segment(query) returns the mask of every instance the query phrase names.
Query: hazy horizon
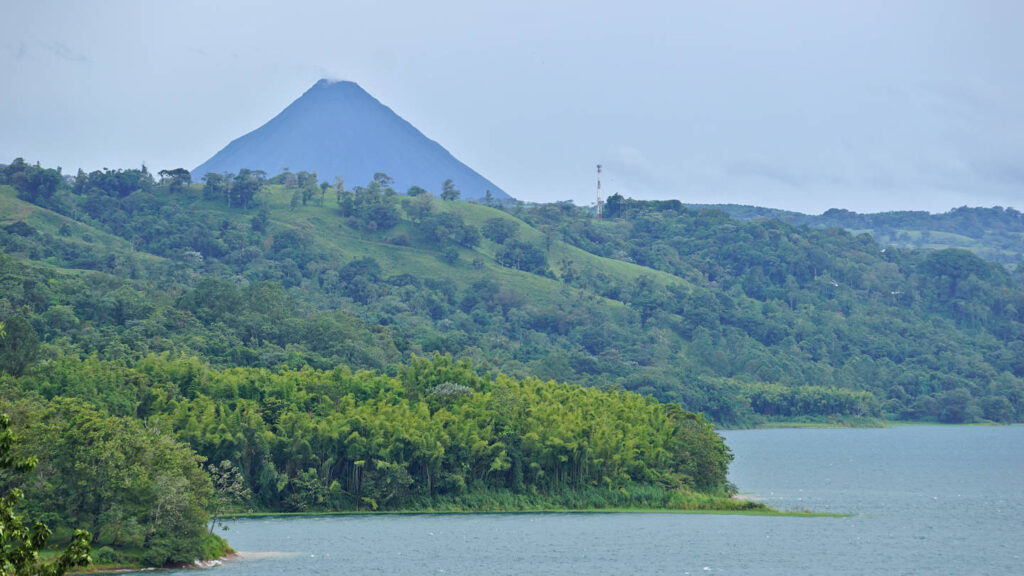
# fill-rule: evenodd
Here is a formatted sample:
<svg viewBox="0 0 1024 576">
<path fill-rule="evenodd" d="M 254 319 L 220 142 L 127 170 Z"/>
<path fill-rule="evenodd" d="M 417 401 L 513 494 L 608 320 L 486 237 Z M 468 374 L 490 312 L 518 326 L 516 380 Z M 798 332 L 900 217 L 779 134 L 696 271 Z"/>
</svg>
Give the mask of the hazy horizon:
<svg viewBox="0 0 1024 576">
<path fill-rule="evenodd" d="M 321 78 L 352 80 L 462 161 L 518 199 L 535 202 L 595 200 L 596 163 L 604 165 L 602 192 L 638 198 L 755 205 L 817 214 L 834 207 L 865 213 L 898 210 L 946 211 L 959 206 L 1024 206 L 1024 71 L 1018 55 L 1024 52 L 1024 5 L 1008 2 L 792 2 L 781 5 L 741 2 L 671 6 L 643 0 L 626 5 L 610 2 L 526 2 L 497 6 L 465 2 L 371 4 L 344 2 L 250 2 L 102 3 L 42 2 L 9 6 L 0 28 L 0 59 L 7 76 L 0 89 L 0 164 L 19 157 L 70 172 L 103 168 L 195 168 L 230 142 L 265 123 Z"/>
</svg>

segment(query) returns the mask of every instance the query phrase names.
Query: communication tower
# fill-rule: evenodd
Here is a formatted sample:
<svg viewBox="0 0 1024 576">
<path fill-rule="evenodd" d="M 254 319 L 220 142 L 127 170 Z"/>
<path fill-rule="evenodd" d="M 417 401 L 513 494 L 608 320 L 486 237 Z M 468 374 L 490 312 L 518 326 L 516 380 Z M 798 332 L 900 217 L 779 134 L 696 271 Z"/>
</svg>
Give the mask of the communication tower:
<svg viewBox="0 0 1024 576">
<path fill-rule="evenodd" d="M 602 206 L 603 202 L 601 196 L 601 170 L 602 166 L 599 164 L 597 164 L 597 185 L 596 208 L 596 216 L 598 220 L 602 220 Z"/>
</svg>

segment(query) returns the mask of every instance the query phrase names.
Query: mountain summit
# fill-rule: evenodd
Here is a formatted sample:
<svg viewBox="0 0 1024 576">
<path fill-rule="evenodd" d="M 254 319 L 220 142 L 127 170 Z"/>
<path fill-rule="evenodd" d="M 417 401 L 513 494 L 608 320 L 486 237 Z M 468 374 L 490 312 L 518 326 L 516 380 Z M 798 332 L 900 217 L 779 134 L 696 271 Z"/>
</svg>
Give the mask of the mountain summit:
<svg viewBox="0 0 1024 576">
<path fill-rule="evenodd" d="M 259 128 L 233 141 L 211 158 L 192 171 L 196 180 L 209 172 L 236 172 L 242 168 L 266 171 L 268 175 L 279 174 L 285 166 L 294 172 L 303 171 L 316 172 L 320 180 L 331 181 L 341 175 L 348 187 L 367 184 L 376 172 L 384 172 L 394 180 L 394 188 L 400 192 L 415 184 L 439 195 L 445 179 L 451 179 L 464 198 L 483 198 L 488 189 L 496 199 L 509 198 L 500 188 L 458 160 L 439 144 L 432 140 L 354 83 L 346 81 L 334 82 L 322 79 L 275 117 Z"/>
</svg>

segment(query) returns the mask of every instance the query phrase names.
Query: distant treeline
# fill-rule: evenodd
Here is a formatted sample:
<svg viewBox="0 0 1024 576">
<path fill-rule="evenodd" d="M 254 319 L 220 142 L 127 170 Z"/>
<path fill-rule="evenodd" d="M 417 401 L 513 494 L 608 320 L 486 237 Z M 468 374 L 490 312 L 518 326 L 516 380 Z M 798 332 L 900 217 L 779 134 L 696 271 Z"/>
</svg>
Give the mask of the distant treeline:
<svg viewBox="0 0 1024 576">
<path fill-rule="evenodd" d="M 866 231 L 876 238 L 881 245 L 908 248 L 949 248 L 954 247 L 968 249 L 983 257 L 1016 269 L 1024 260 L 1024 213 L 1012 207 L 957 207 L 945 213 L 935 214 L 924 211 L 896 211 L 868 214 L 862 214 L 842 209 L 831 209 L 818 216 L 781 210 L 739 205 L 689 205 L 694 209 L 719 209 L 740 220 L 765 219 L 777 219 L 795 226 L 818 228 L 836 227 L 856 231 Z"/>
</svg>

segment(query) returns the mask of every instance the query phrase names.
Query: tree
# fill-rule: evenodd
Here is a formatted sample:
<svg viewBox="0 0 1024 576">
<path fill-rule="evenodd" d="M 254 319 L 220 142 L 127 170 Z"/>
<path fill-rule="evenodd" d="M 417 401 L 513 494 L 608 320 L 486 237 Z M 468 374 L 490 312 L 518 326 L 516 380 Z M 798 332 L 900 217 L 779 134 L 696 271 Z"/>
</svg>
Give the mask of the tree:
<svg viewBox="0 0 1024 576">
<path fill-rule="evenodd" d="M 401 204 L 410 220 L 417 223 L 422 222 L 424 218 L 430 215 L 434 211 L 433 198 L 429 193 L 425 193 L 415 195 L 411 198 L 403 199 Z"/>
<path fill-rule="evenodd" d="M 386 230 L 396 225 L 400 219 L 397 203 L 393 198 L 395 194 L 391 188 L 382 188 L 382 183 L 391 180 L 384 174 L 378 173 L 373 180 L 365 187 L 357 187 L 353 190 L 354 194 L 349 197 L 347 193 L 343 194 L 341 209 L 343 214 L 347 216 L 354 216 L 359 227 L 368 230 Z"/>
<path fill-rule="evenodd" d="M 440 197 L 446 201 L 454 201 L 459 199 L 460 195 L 460 191 L 455 188 L 452 179 L 446 179 L 443 184 L 443 190 Z"/>
<path fill-rule="evenodd" d="M 40 345 L 38 335 L 30 323 L 23 316 L 17 315 L 8 318 L 4 323 L 4 334 L 0 341 L 0 373 L 8 373 L 16 376 L 21 374 L 35 359 L 38 353 Z"/>
<path fill-rule="evenodd" d="M 963 388 L 959 388 L 942 394 L 938 399 L 939 403 L 939 413 L 938 418 L 941 422 L 948 423 L 960 423 L 972 421 L 972 415 L 970 408 L 971 400 L 971 396 L 969 392 Z"/>
<path fill-rule="evenodd" d="M 630 305 L 640 313 L 642 325 L 646 325 L 649 319 L 658 314 L 664 307 L 668 296 L 664 289 L 657 285 L 649 275 L 643 274 L 633 280 L 628 298 Z"/>
<path fill-rule="evenodd" d="M 234 178 L 233 185 L 230 190 L 231 195 L 227 197 L 227 203 L 230 208 L 231 204 L 231 198 L 232 196 L 238 200 L 244 209 L 248 208 L 250 203 L 260 191 L 262 191 L 265 184 L 265 172 L 260 170 L 251 170 L 242 168 Z"/>
<path fill-rule="evenodd" d="M 13 509 L 25 497 L 20 489 L 14 488 L 0 499 L 0 576 L 17 576 L 33 574 L 43 576 L 59 576 L 67 572 L 70 568 L 87 565 L 91 560 L 89 556 L 91 534 L 84 530 L 75 530 L 70 542 L 54 561 L 44 564 L 39 561 L 38 552 L 44 548 L 51 534 L 50 529 L 41 522 L 35 522 L 30 530 L 24 524 L 20 516 L 16 515 Z M 3 413 L 0 417 L 0 471 L 12 470 L 22 474 L 30 472 L 36 465 L 36 457 L 18 458 L 12 454 L 14 445 L 18 442 L 18 438 L 10 428 L 10 418 Z"/>
<path fill-rule="evenodd" d="M 616 193 L 607 198 L 603 211 L 603 217 L 611 219 L 622 215 L 623 212 L 626 205 L 626 201 L 620 194 Z"/>
<path fill-rule="evenodd" d="M 42 205 L 48 205 L 64 181 L 59 169 L 42 169 L 38 164 L 30 165 L 20 158 L 16 158 L 10 165 L 0 169 L 0 181 L 11 185 L 18 192 L 18 197 L 30 202 Z"/>
<path fill-rule="evenodd" d="M 394 182 L 392 178 L 385 173 L 382 172 L 378 172 L 373 175 L 373 182 L 375 182 L 383 189 L 385 189 L 392 186 Z"/>
<path fill-rule="evenodd" d="M 513 239 L 496 252 L 495 258 L 502 266 L 539 274 L 543 273 L 547 266 L 546 256 L 543 251 L 529 243 Z"/>
<path fill-rule="evenodd" d="M 459 215 L 449 212 L 422 216 L 420 222 L 424 235 L 437 245 L 442 247 L 455 243 L 470 248 L 477 246 L 480 240 L 480 233 L 474 226 L 466 224 Z M 429 198 L 429 196 L 423 196 L 419 198 Z M 411 202 L 416 203 L 417 198 Z"/>
<path fill-rule="evenodd" d="M 296 186 L 300 188 L 305 188 L 313 186 L 317 186 L 318 177 L 316 172 L 301 171 L 296 174 Z"/>
<path fill-rule="evenodd" d="M 457 249 L 452 246 L 447 246 L 442 249 L 442 257 L 445 262 L 449 264 L 453 264 L 457 262 L 459 258 L 459 254 Z"/>
<path fill-rule="evenodd" d="M 212 534 L 218 520 L 219 516 L 223 509 L 232 504 L 244 502 L 251 497 L 251 492 L 246 485 L 243 477 L 238 468 L 229 460 L 223 460 L 219 465 L 211 464 L 207 466 L 214 488 L 214 510 L 210 522 L 209 533 Z"/>
<path fill-rule="evenodd" d="M 253 232 L 258 233 L 266 232 L 267 226 L 269 219 L 269 212 L 266 206 L 262 206 L 256 216 L 254 216 L 251 221 L 251 228 Z"/>
<path fill-rule="evenodd" d="M 204 183 L 203 194 L 203 199 L 210 200 L 228 197 L 231 180 L 229 175 L 210 172 L 204 175 L 202 179 Z"/>
<path fill-rule="evenodd" d="M 342 200 L 342 196 L 344 192 L 344 179 L 340 176 L 336 176 L 334 182 L 334 186 L 336 193 L 337 202 L 340 207 Z"/>
<path fill-rule="evenodd" d="M 299 181 L 297 176 L 293 173 L 291 173 L 288 167 L 284 167 L 282 173 L 280 177 L 281 182 L 288 188 L 293 188 L 297 187 Z"/>
<path fill-rule="evenodd" d="M 498 244 L 504 244 L 506 240 L 517 236 L 519 227 L 518 223 L 513 220 L 505 218 L 491 218 L 484 223 L 481 229 L 483 236 Z"/>
<path fill-rule="evenodd" d="M 158 174 L 162 180 L 169 180 L 170 184 L 169 190 L 173 193 L 178 192 L 182 190 L 191 184 L 191 173 L 187 170 L 183 168 L 177 168 L 169 170 L 161 170 Z"/>
<path fill-rule="evenodd" d="M 142 549 L 141 562 L 154 567 L 184 563 L 205 555 L 204 548 L 216 540 L 208 535 L 206 525 L 213 489 L 211 480 L 199 463 L 204 460 L 167 432 L 131 417 L 107 416 L 78 399 L 55 399 L 37 410 L 21 414 L 33 424 L 25 428 L 26 436 L 38 451 L 39 464 L 33 480 L 34 492 L 26 503 L 32 511 L 53 512 L 91 529 L 98 545 Z M 67 529 L 62 520 L 54 520 L 55 528 Z"/>
</svg>

